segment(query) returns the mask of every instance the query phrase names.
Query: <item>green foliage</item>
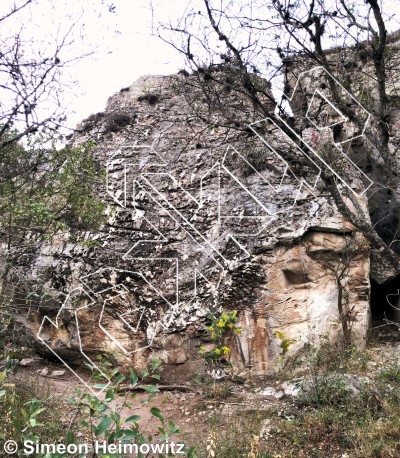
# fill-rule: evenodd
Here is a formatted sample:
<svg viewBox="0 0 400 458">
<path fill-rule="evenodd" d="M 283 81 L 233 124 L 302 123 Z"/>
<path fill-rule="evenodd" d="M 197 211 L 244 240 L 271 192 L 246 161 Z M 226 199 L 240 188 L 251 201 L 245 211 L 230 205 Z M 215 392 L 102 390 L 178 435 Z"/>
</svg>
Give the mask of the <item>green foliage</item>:
<svg viewBox="0 0 400 458">
<path fill-rule="evenodd" d="M 6 384 L 3 379 L 1 384 L 0 397 L 0 408 L 2 416 L 2 429 L 0 432 L 0 440 L 5 440 L 14 439 L 20 444 L 27 440 L 38 440 L 39 436 L 36 431 L 45 424 L 40 420 L 41 415 L 46 409 L 40 401 L 36 399 L 31 399 L 26 402 L 21 394 L 16 392 L 13 384 Z M 0 374 L 4 376 L 4 372 Z"/>
<path fill-rule="evenodd" d="M 99 240 L 93 240 L 87 239 L 80 242 L 80 244 L 84 247 L 89 249 L 93 248 L 97 248 L 102 246 L 102 242 Z"/>
<path fill-rule="evenodd" d="M 232 385 L 227 382 L 217 383 L 213 383 L 204 383 L 202 386 L 202 390 L 203 394 L 206 399 L 211 399 L 218 402 L 222 402 L 229 398 L 233 396 L 234 392 L 232 388 Z"/>
<path fill-rule="evenodd" d="M 392 382 L 396 382 L 400 383 L 400 362 L 398 361 L 393 361 L 380 371 L 380 376 L 381 378 Z"/>
<path fill-rule="evenodd" d="M 334 450 L 337 456 L 347 455 L 355 458 L 376 457 L 395 457 L 400 441 L 400 386 L 383 384 L 376 386 L 376 391 L 372 391 L 367 388 L 356 398 L 348 398 L 346 402 L 320 405 L 311 407 L 303 407 L 294 412 L 294 416 L 286 418 L 279 418 L 271 432 L 274 442 L 274 447 L 282 458 L 300 456 L 315 456 L 321 458 L 332 455 L 328 452 Z"/>
<path fill-rule="evenodd" d="M 220 314 L 217 315 L 210 313 L 209 316 L 211 323 L 207 330 L 214 344 L 214 348 L 208 352 L 205 347 L 200 347 L 199 354 L 209 363 L 214 363 L 219 361 L 226 360 L 230 352 L 230 347 L 225 344 L 225 339 L 230 336 L 240 334 L 242 331 L 240 327 L 236 326 L 237 319 L 237 312 L 236 310 L 232 312 L 224 311 Z"/>
<path fill-rule="evenodd" d="M 131 369 L 128 377 L 121 373 L 114 367 L 106 355 L 98 355 L 98 366 L 88 365 L 93 370 L 93 378 L 96 382 L 95 389 L 106 389 L 104 400 L 88 392 L 77 390 L 76 397 L 69 398 L 69 402 L 78 408 L 81 414 L 80 426 L 85 429 L 90 428 L 91 436 L 97 440 L 105 440 L 107 444 L 120 443 L 133 443 L 138 445 L 151 442 L 166 443 L 172 436 L 181 430 L 174 422 L 165 419 L 161 409 L 157 407 L 151 407 L 150 412 L 159 422 L 158 432 L 155 437 L 145 435 L 140 426 L 140 416 L 135 413 L 123 419 L 119 412 L 126 407 L 133 413 L 135 409 L 134 403 L 138 393 L 129 391 L 139 387 L 150 395 L 141 404 L 148 404 L 159 391 L 158 387 L 147 383 L 148 379 L 159 379 L 158 374 L 154 373 L 160 365 L 160 359 L 153 360 L 148 371 L 143 371 L 140 375 Z"/>
<path fill-rule="evenodd" d="M 7 440 L 14 437 L 18 437 L 21 441 L 36 437 L 34 433 L 35 428 L 42 425 L 37 420 L 38 415 L 44 410 L 37 400 L 30 400 L 25 403 L 15 391 L 15 385 L 7 381 L 8 375 L 16 369 L 17 365 L 13 361 L 9 352 L 5 351 L 3 343 L 1 341 L 1 359 L 5 361 L 4 369 L 0 372 L 0 412 L 2 419 L 2 427 L 0 431 L 0 440 Z"/>
<path fill-rule="evenodd" d="M 400 385 L 397 378 L 398 365 L 394 362 L 381 371 L 378 378 L 372 382 L 361 384 L 358 395 L 352 395 L 346 384 L 345 374 L 350 370 L 354 372 L 364 372 L 367 364 L 366 356 L 356 349 L 336 346 L 326 338 L 321 337 L 322 344 L 318 346 L 308 345 L 305 357 L 307 368 L 307 378 L 300 384 L 303 390 L 291 409 L 290 414 L 277 418 L 271 431 L 271 445 L 278 456 L 285 458 L 301 456 L 314 456 L 320 458 L 345 455 L 357 458 L 388 456 L 397 456 L 400 442 Z"/>
<path fill-rule="evenodd" d="M 0 159 L 0 224 L 1 236 L 10 246 L 21 243 L 28 233 L 33 234 L 41 238 L 50 237 L 61 230 L 95 230 L 104 222 L 105 204 L 95 196 L 94 187 L 104 179 L 104 173 L 93 156 L 93 145 L 88 143 L 78 147 L 57 149 L 53 146 L 46 146 L 38 140 L 26 146 L 14 143 L 7 146 Z"/>
<path fill-rule="evenodd" d="M 193 379 L 193 383 L 196 387 L 198 392 L 201 393 L 204 398 L 212 400 L 215 402 L 223 402 L 236 394 L 234 388 L 235 384 L 229 381 L 221 380 L 217 382 L 216 380 L 206 374 L 202 373 L 197 373 Z"/>
<path fill-rule="evenodd" d="M 283 362 L 291 344 L 294 343 L 294 339 L 288 339 L 282 331 L 274 331 L 274 336 L 280 340 L 280 344 L 279 345 L 281 349 L 280 358 L 282 362 Z"/>
<path fill-rule="evenodd" d="M 267 416 L 266 411 L 244 410 L 239 416 L 237 412 L 228 417 L 222 416 L 217 410 L 210 421 L 210 431 L 208 439 L 208 447 L 213 449 L 215 458 L 241 458 L 245 457 L 256 458 L 272 458 L 274 455 L 267 450 L 265 444 L 261 444 L 259 441 L 260 434 L 262 429 L 263 423 Z M 210 447 L 210 438 L 213 438 L 212 442 L 215 447 Z M 210 452 L 206 455 L 199 455 L 209 457 L 213 456 Z M 199 443 L 200 450 L 205 446 Z M 221 426 L 227 424 L 227 429 Z"/>
<path fill-rule="evenodd" d="M 367 368 L 368 357 L 365 351 L 360 350 L 353 346 L 345 346 L 340 342 L 333 342 L 325 335 L 319 335 L 319 345 L 306 344 L 302 351 L 303 355 L 302 358 L 298 356 L 295 364 L 299 367 L 304 367 L 308 374 L 316 375 L 320 374 L 325 375 L 332 373 L 360 372 L 364 373 Z"/>
<path fill-rule="evenodd" d="M 60 421 L 59 415 L 55 418 L 58 406 L 55 405 L 50 394 L 42 392 L 45 387 L 41 386 L 41 392 L 35 392 L 32 386 L 28 382 L 25 386 L 22 382 L 17 385 L 9 381 L 8 376 L 16 369 L 14 364 L 6 365 L 5 369 L 0 372 L 0 415 L 2 419 L 2 426 L 0 430 L 0 441 L 13 440 L 18 444 L 20 449 L 25 441 L 30 440 L 35 441 L 40 440 L 43 442 L 57 442 L 64 434 L 63 427 Z M 37 398 L 44 397 L 45 401 Z M 36 386 L 36 390 L 40 387 Z"/>
<path fill-rule="evenodd" d="M 100 355 L 98 359 L 98 366 L 90 365 L 93 372 L 93 378 L 96 382 L 95 389 L 106 388 L 103 396 L 99 397 L 77 388 L 76 395 L 67 399 L 67 405 L 60 399 L 54 400 L 51 396 L 33 392 L 29 383 L 25 386 L 8 382 L 8 377 L 11 372 L 11 365 L 0 373 L 0 414 L 2 418 L 2 427 L 0 433 L 0 440 L 15 440 L 22 451 L 24 442 L 29 440 L 43 444 L 70 444 L 87 443 L 87 439 L 79 440 L 76 435 L 76 431 L 80 431 L 83 436 L 92 440 L 104 441 L 108 444 L 129 443 L 140 445 L 146 443 L 166 443 L 181 430 L 174 422 L 167 419 L 159 407 L 154 406 L 149 409 L 150 413 L 160 423 L 155 436 L 146 435 L 142 430 L 140 415 L 134 413 L 138 406 L 137 393 L 129 390 L 140 387 L 148 393 L 147 399 L 140 401 L 143 406 L 150 402 L 159 391 L 157 387 L 147 382 L 158 377 L 155 373 L 161 362 L 154 359 L 148 371 L 143 371 L 140 375 L 131 369 L 128 377 L 113 367 L 107 356 Z M 67 432 L 61 421 L 60 411 L 68 411 L 71 404 L 76 410 Z M 55 453 L 57 454 L 35 455 L 41 458 L 66 458 L 71 455 Z M 125 407 L 132 413 L 124 419 L 120 413 Z M 186 450 L 186 456 L 196 458 L 195 452 L 193 448 Z M 160 453 L 152 456 L 165 457 Z M 123 456 L 114 453 L 115 458 Z M 42 381 L 37 387 L 44 385 Z M 144 457 L 139 452 L 138 457 Z M 109 455 L 100 455 L 104 458 Z"/>
<path fill-rule="evenodd" d="M 315 377 L 309 381 L 300 384 L 302 389 L 301 394 L 298 399 L 299 404 L 302 405 L 312 406 L 333 405 L 341 406 L 350 400 L 350 392 L 343 377 L 340 375 L 320 376 Z"/>
<path fill-rule="evenodd" d="M 304 362 L 306 369 L 306 377 L 300 385 L 302 390 L 298 400 L 301 405 L 314 406 L 314 407 L 326 405 L 342 405 L 349 401 L 350 393 L 346 385 L 343 375 L 350 366 L 349 362 L 352 357 L 353 350 L 352 347 L 347 348 L 343 347 L 337 347 L 331 342 L 327 336 L 322 335 L 318 345 L 313 345 L 309 344 L 305 346 Z"/>
</svg>

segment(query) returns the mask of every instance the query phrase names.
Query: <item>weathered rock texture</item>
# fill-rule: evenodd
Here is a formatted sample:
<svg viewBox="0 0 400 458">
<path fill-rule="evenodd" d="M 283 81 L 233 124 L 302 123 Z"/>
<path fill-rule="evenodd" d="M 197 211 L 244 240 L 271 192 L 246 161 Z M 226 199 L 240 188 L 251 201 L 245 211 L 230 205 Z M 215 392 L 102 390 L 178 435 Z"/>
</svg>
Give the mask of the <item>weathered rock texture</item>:
<svg viewBox="0 0 400 458">
<path fill-rule="evenodd" d="M 210 345 L 205 329 L 208 311 L 238 310 L 242 334 L 231 340 L 231 361 L 238 370 L 255 376 L 274 372 L 280 365 L 281 340 L 274 335 L 281 330 L 287 339 L 292 339 L 288 354 L 293 354 L 307 342 L 314 341 L 324 333 L 340 340 L 343 333 L 341 314 L 349 325 L 352 339 L 363 345 L 369 322 L 369 249 L 360 233 L 344 220 L 328 197 L 321 192 L 312 170 L 291 170 L 271 148 L 291 149 L 279 136 L 269 138 L 267 129 L 258 137 L 250 129 L 245 132 L 207 125 L 200 117 L 210 114 L 218 122 L 218 115 L 203 94 L 190 93 L 192 104 L 187 104 L 185 91 L 191 88 L 183 82 L 196 77 L 180 75 L 168 77 L 142 77 L 136 83 L 110 98 L 105 112 L 94 115 L 83 122 L 74 142 L 96 140 L 96 155 L 107 168 L 107 183 L 99 192 L 108 202 L 109 221 L 98 234 L 86 234 L 86 243 L 76 244 L 63 237 L 52 245 L 42 248 L 30 273 L 32 279 L 42 284 L 49 298 L 27 314 L 15 317 L 28 336 L 40 332 L 36 344 L 41 351 L 52 351 L 71 364 L 81 353 L 90 359 L 103 350 L 119 352 L 118 361 L 125 366 L 144 367 L 151 358 L 158 356 L 164 361 L 164 377 L 169 380 L 189 380 L 205 366 L 198 354 L 199 345 Z M 248 116 L 248 124 L 259 120 L 246 102 L 237 98 L 226 117 Z M 310 187 L 306 182 L 315 179 L 316 186 Z M 361 197 L 360 203 L 366 208 L 365 198 Z M 221 100 L 228 95 L 221 89 Z"/>
<path fill-rule="evenodd" d="M 327 72 L 316 66 L 315 61 L 302 57 L 292 61 L 288 60 L 286 72 L 288 77 L 286 89 L 292 98 L 290 105 L 295 119 L 307 119 L 320 128 L 332 124 L 332 130 L 327 130 L 334 138 L 344 155 L 334 156 L 333 167 L 342 177 L 344 172 L 351 173 L 348 168 L 355 169 L 350 160 L 365 174 L 361 178 L 368 191 L 368 210 L 373 227 L 382 239 L 395 253 L 400 254 L 400 242 L 398 236 L 400 225 L 400 185 L 398 177 L 400 160 L 400 104 L 400 82 L 398 69 L 400 58 L 400 32 L 389 35 L 385 52 L 385 87 L 386 95 L 385 122 L 388 127 L 388 152 L 385 158 L 383 151 L 377 145 L 376 140 L 379 136 L 379 119 L 376 115 L 379 96 L 375 71 L 372 60 L 368 59 L 367 55 L 372 53 L 370 41 L 362 42 L 353 47 L 335 48 L 326 53 L 332 74 L 341 80 L 339 85 L 336 80 L 335 87 L 343 104 L 343 108 L 352 110 L 360 121 L 360 126 L 353 122 L 343 122 L 345 116 L 340 116 L 340 110 L 329 89 L 330 79 Z M 388 260 L 388 256 L 372 250 L 371 255 L 371 278 L 380 284 L 400 276 L 399 268 L 392 265 Z M 343 160 L 336 160 L 337 156 L 346 158 L 346 169 Z M 398 289 L 398 282 L 394 292 Z"/>
</svg>

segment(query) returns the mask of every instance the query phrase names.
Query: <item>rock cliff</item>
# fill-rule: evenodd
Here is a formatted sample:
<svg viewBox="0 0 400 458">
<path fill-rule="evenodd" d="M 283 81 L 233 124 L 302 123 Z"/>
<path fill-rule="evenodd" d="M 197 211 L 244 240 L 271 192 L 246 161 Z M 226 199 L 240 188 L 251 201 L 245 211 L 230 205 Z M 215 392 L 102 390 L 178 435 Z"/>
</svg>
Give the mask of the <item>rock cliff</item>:
<svg viewBox="0 0 400 458">
<path fill-rule="evenodd" d="M 51 245 L 41 247 L 29 273 L 30 281 L 38 283 L 46 298 L 25 314 L 15 317 L 21 333 L 32 340 L 41 352 L 56 354 L 72 367 L 80 359 L 94 360 L 98 352 L 115 351 L 120 365 L 143 367 L 155 356 L 162 358 L 164 379 L 186 381 L 205 368 L 198 354 L 199 347 L 210 343 L 205 331 L 208 311 L 237 310 L 243 332 L 231 342 L 231 361 L 239 374 L 256 376 L 272 373 L 279 367 L 282 350 L 278 330 L 291 342 L 288 355 L 294 355 L 306 342 L 313 342 L 326 333 L 339 340 L 343 334 L 343 319 L 345 315 L 352 340 L 363 346 L 369 325 L 369 248 L 362 235 L 346 222 L 320 184 L 318 171 L 312 164 L 307 168 L 291 169 L 280 152 L 291 153 L 294 147 L 276 128 L 262 121 L 246 100 L 237 96 L 222 118 L 205 94 L 186 83 L 196 76 L 180 75 L 164 77 L 145 76 L 110 98 L 106 110 L 83 121 L 72 142 L 92 141 L 96 143 L 96 156 L 107 170 L 106 184 L 99 192 L 108 204 L 108 223 L 96 234 L 86 234 L 84 243 L 73 243 L 66 234 Z M 223 119 L 244 119 L 250 127 L 246 130 L 236 130 Z M 230 93 L 224 88 L 216 88 L 221 104 Z M 359 203 L 367 209 L 366 197 L 360 192 Z"/>
</svg>

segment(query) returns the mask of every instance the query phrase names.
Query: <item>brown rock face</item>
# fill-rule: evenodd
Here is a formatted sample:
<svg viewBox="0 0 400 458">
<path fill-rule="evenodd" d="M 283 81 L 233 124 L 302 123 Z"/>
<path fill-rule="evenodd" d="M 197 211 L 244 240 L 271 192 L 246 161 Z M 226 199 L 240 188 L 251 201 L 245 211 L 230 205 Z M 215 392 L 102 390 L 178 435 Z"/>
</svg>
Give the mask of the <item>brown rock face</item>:
<svg viewBox="0 0 400 458">
<path fill-rule="evenodd" d="M 128 90 L 111 97 L 105 112 L 86 120 L 76 142 L 94 138 L 97 145 L 97 156 L 107 168 L 107 183 L 100 192 L 108 203 L 109 221 L 98 234 L 87 234 L 86 239 L 98 241 L 90 248 L 61 239 L 52 246 L 42 247 L 30 275 L 43 281 L 43 287 L 57 304 L 52 313 L 39 307 L 31 321 L 23 317 L 25 327 L 38 336 L 38 346 L 44 351 L 53 352 L 69 361 L 78 357 L 94 360 L 96 353 L 114 351 L 118 364 L 142 368 L 157 355 L 163 360 L 163 377 L 170 381 L 186 381 L 206 369 L 197 352 L 201 345 L 212 346 L 205 330 L 208 311 L 237 310 L 243 332 L 225 343 L 231 347 L 231 362 L 238 371 L 251 375 L 265 375 L 279 368 L 282 339 L 278 331 L 291 341 L 287 355 L 294 355 L 306 343 L 328 333 L 335 339 L 347 337 L 360 343 L 365 341 L 369 318 L 369 250 L 362 237 L 342 217 L 330 201 L 320 193 L 318 186 L 311 187 L 296 173 L 289 171 L 270 147 L 266 138 L 225 128 L 205 125 L 197 113 L 209 109 L 200 96 L 195 106 L 187 104 L 181 77 L 143 77 Z M 258 121 L 249 107 L 238 101 L 240 113 L 246 108 L 249 122 Z"/>
</svg>

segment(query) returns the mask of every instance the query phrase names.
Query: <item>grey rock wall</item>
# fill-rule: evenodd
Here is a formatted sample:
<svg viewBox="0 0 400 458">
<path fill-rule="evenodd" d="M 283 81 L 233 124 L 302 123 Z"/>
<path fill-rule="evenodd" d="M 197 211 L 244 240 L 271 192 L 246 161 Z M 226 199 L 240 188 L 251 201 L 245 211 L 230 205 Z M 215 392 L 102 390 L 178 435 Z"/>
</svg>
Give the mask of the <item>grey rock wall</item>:
<svg viewBox="0 0 400 458">
<path fill-rule="evenodd" d="M 109 222 L 96 234 L 86 234 L 86 244 L 74 244 L 65 235 L 50 246 L 42 247 L 30 272 L 32 280 L 42 284 L 49 298 L 26 314 L 15 317 L 25 334 L 30 335 L 40 351 L 59 355 L 69 365 L 79 360 L 92 360 L 101 351 L 116 351 L 118 362 L 124 366 L 144 367 L 152 357 L 159 356 L 164 362 L 164 377 L 169 380 L 188 380 L 205 367 L 197 352 L 201 345 L 211 345 L 205 330 L 208 311 L 238 310 L 242 333 L 231 341 L 230 360 L 238 373 L 261 375 L 274 372 L 280 365 L 281 341 L 274 334 L 279 330 L 292 341 L 288 355 L 294 355 L 305 344 L 326 333 L 339 340 L 343 332 L 338 304 L 340 295 L 354 341 L 364 344 L 369 322 L 369 249 L 363 238 L 340 214 L 319 185 L 317 173 L 314 168 L 291 170 L 276 150 L 292 151 L 292 145 L 260 123 L 244 132 L 216 125 L 221 118 L 201 95 L 188 99 L 186 77 L 179 75 L 167 77 L 142 77 L 136 83 L 110 98 L 106 110 L 85 120 L 73 141 L 95 140 L 96 156 L 107 167 L 107 182 L 99 192 L 108 204 Z M 260 120 L 250 105 L 239 97 L 228 116 L 247 116 L 249 124 Z M 207 113 L 217 122 L 209 127 L 200 117 Z M 335 275 L 342 271 L 341 292 Z M 365 198 L 361 197 L 360 203 L 366 207 Z"/>
</svg>

